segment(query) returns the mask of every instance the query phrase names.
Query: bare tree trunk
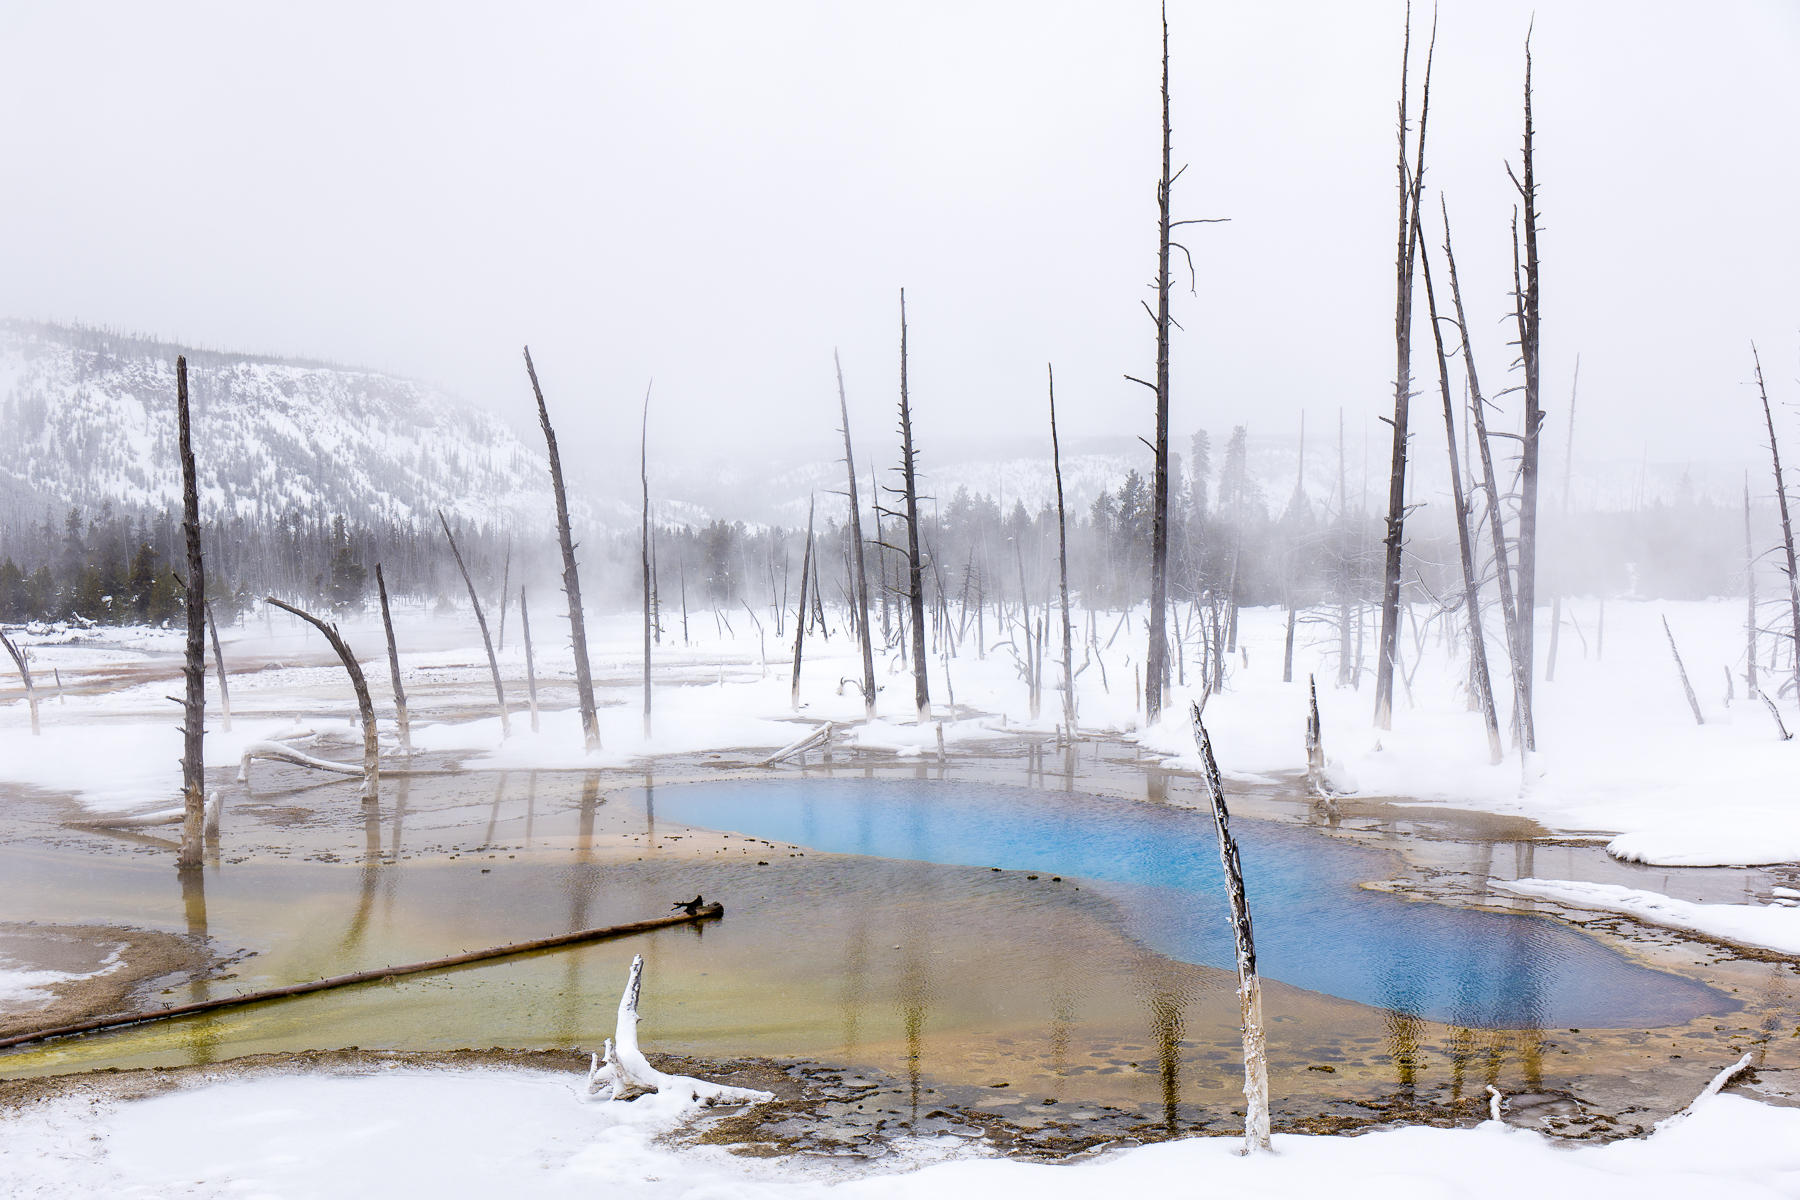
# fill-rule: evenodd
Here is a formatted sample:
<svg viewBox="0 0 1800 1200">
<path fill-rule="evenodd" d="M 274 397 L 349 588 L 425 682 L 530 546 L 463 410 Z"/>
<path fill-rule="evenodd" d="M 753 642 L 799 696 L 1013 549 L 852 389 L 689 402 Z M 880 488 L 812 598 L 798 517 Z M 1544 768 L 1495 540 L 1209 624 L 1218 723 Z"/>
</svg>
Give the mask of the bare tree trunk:
<svg viewBox="0 0 1800 1200">
<path fill-rule="evenodd" d="M 498 667 L 494 649 L 478 594 L 467 569 L 446 519 L 440 508 L 438 515 L 469 595 L 483 640 L 489 663 L 502 730 L 502 737 L 510 736 L 510 725 L 501 676 Z"/>
<path fill-rule="evenodd" d="M 1247 1155 L 1271 1150 L 1266 1050 L 1259 977 L 1257 971 L 1250 909 L 1247 902 L 1237 844 L 1229 829 L 1229 816 L 1221 779 L 1198 704 L 1191 706 L 1191 718 L 1194 735 L 1203 759 L 1206 783 L 1213 811 L 1227 887 L 1236 955 L 1244 1052 L 1245 1148 Z"/>
<path fill-rule="evenodd" d="M 178 356 L 176 365 L 177 387 L 178 449 L 183 485 L 183 525 L 187 570 L 185 598 L 186 628 L 183 779 L 184 815 L 177 865 L 181 871 L 196 870 L 201 866 L 204 817 L 204 699 L 205 585 L 200 533 L 197 475 L 192 449 L 186 356 Z"/>
<path fill-rule="evenodd" d="M 1580 361 L 1579 353 L 1576 359 L 1571 391 L 1568 429 L 1565 447 L 1565 465 L 1561 514 L 1565 531 L 1568 527 L 1570 515 L 1573 434 Z M 1550 644 L 1547 657 L 1545 682 L 1553 682 L 1560 638 L 1563 584 L 1560 580 L 1553 600 Z"/>
<path fill-rule="evenodd" d="M 1489 670 L 1481 612 L 1479 581 L 1455 435 L 1455 408 L 1449 383 L 1447 363 L 1429 266 L 1429 256 L 1427 252 L 1421 255 L 1445 421 L 1453 501 L 1464 587 L 1465 610 L 1471 644 L 1471 665 L 1477 700 L 1484 718 L 1492 763 L 1498 764 L 1504 755 Z"/>
<path fill-rule="evenodd" d="M 1169 64 L 1169 32 L 1165 1 L 1161 9 L 1162 38 L 1162 116 L 1161 175 L 1158 186 L 1159 239 L 1157 289 L 1157 353 L 1155 386 L 1156 412 L 1152 505 L 1151 590 L 1145 686 L 1146 724 L 1153 724 L 1159 719 L 1167 681 L 1166 599 L 1168 544 L 1168 445 L 1169 399 L 1171 200 L 1172 187 Z"/>
<path fill-rule="evenodd" d="M 1769 435 L 1778 506 L 1781 521 L 1789 589 L 1795 653 L 1794 664 L 1796 687 L 1800 690 L 1800 571 L 1797 567 L 1795 542 L 1771 409 L 1756 347 L 1752 342 L 1753 360 L 1755 364 L 1755 375 Z"/>
<path fill-rule="evenodd" d="M 396 718 L 402 751 L 410 758 L 411 752 L 409 720 L 388 596 L 381 564 L 376 563 L 376 573 L 378 592 L 386 640 L 391 681 L 396 700 Z"/>
<path fill-rule="evenodd" d="M 916 715 L 919 722 L 929 721 L 931 715 L 925 646 L 925 629 L 923 583 L 918 526 L 916 469 L 916 453 L 913 442 L 907 379 L 907 331 L 904 290 L 900 291 L 901 336 L 900 361 L 900 430 L 902 437 L 902 468 L 907 532 L 908 588 Z"/>
<path fill-rule="evenodd" d="M 507 540 L 503 565 L 503 576 L 500 601 L 500 613 L 497 646 L 503 652 L 510 583 L 511 536 L 509 532 Z"/>
<path fill-rule="evenodd" d="M 834 357 L 839 395 L 847 474 L 850 539 L 853 562 L 852 597 L 860 639 L 863 670 L 863 694 L 866 718 L 874 719 L 876 709 L 876 699 L 869 598 L 857 481 L 847 410 L 847 403 L 840 358 L 834 348 Z"/>
<path fill-rule="evenodd" d="M 1075 734 L 1077 709 L 1073 687 L 1072 636 L 1068 579 L 1068 556 L 1063 484 L 1060 468 L 1060 452 L 1055 415 L 1053 367 L 1047 364 L 1051 434 L 1053 453 L 1053 470 L 1056 484 L 1059 551 L 1059 578 L 1063 656 L 1064 722 L 1068 737 L 1072 740 Z"/>
<path fill-rule="evenodd" d="M 1747 692 L 1755 695 L 1759 690 L 1757 679 L 1757 638 L 1758 632 L 1755 572 L 1756 558 L 1753 547 L 1748 473 L 1746 470 L 1744 484 L 1744 513 L 1747 605 L 1746 632 L 1747 647 L 1745 680 Z"/>
<path fill-rule="evenodd" d="M 536 734 L 539 730 L 539 711 L 535 679 L 535 670 L 525 587 L 520 587 L 520 608 L 521 630 L 525 651 L 530 719 L 532 732 Z"/>
<path fill-rule="evenodd" d="M 367 803 L 378 801 L 379 771 L 379 744 L 375 713 L 364 675 L 354 655 L 342 638 L 336 625 L 325 621 L 299 608 L 271 597 L 265 597 L 267 603 L 291 614 L 314 626 L 325 638 L 339 657 L 351 681 L 359 711 L 363 730 L 364 756 L 362 800 Z"/>
<path fill-rule="evenodd" d="M 1665 631 L 1684 691 L 1685 695 L 1697 724 L 1704 725 L 1705 721 L 1666 618 L 1664 615 L 1662 621 Z"/>
<path fill-rule="evenodd" d="M 228 733 L 231 729 L 231 714 L 227 672 L 216 621 L 209 601 L 206 605 L 206 614 L 212 647 L 216 674 L 218 679 L 221 695 L 222 729 Z"/>
<path fill-rule="evenodd" d="M 1516 605 L 1498 488 L 1485 421 L 1486 401 L 1480 387 L 1468 332 L 1469 328 L 1461 296 L 1446 205 L 1441 202 L 1445 231 L 1444 249 L 1471 400 L 1475 429 L 1474 437 L 1482 466 L 1487 513 L 1494 552 L 1496 579 L 1500 595 L 1514 697 L 1514 730 L 1522 750 L 1535 749 L 1534 723 L 1528 679 L 1529 673 L 1521 656 L 1519 626 L 1523 616 Z"/>
<path fill-rule="evenodd" d="M 1397 650 L 1405 508 L 1408 415 L 1411 394 L 1410 343 L 1414 269 L 1420 222 L 1419 206 L 1429 102 L 1431 67 L 1435 45 L 1435 17 L 1423 87 L 1417 149 L 1409 172 L 1406 150 L 1407 72 L 1410 49 L 1410 7 L 1408 3 L 1398 127 L 1399 225 L 1396 268 L 1396 377 L 1389 496 L 1386 525 L 1384 580 L 1378 652 L 1375 721 L 1378 729 L 1391 729 L 1394 675 Z"/>
<path fill-rule="evenodd" d="M 529 351 L 526 346 L 524 356 L 546 440 L 557 514 L 559 542 L 563 561 L 563 583 L 568 606 L 578 702 L 586 747 L 591 752 L 599 747 L 600 742 L 578 575 L 558 447 Z M 686 636 L 685 587 L 684 580 L 684 641 Z"/>
<path fill-rule="evenodd" d="M 1529 701 L 1533 685 L 1535 595 L 1537 539 L 1538 481 L 1541 425 L 1540 358 L 1538 225 L 1534 176 L 1530 37 L 1529 32 L 1525 44 L 1526 64 L 1524 94 L 1523 181 L 1513 178 L 1523 202 L 1525 217 L 1523 289 L 1517 289 L 1517 317 L 1524 374 L 1524 399 L 1525 407 L 1520 479 L 1518 612 L 1519 618 L 1519 659 L 1525 673 L 1523 689 Z M 1534 730 L 1526 728 L 1527 749 L 1535 749 Z"/>
<path fill-rule="evenodd" d="M 641 563 L 643 579 L 643 727 L 645 739 L 650 738 L 652 733 L 652 688 L 651 683 L 653 626 L 652 603 L 652 582 L 650 560 L 650 504 L 647 476 L 647 431 L 648 409 L 651 391 L 647 385 L 643 408 L 640 447 L 640 473 L 642 492 Z"/>
<path fill-rule="evenodd" d="M 20 674 L 26 694 L 33 736 L 40 735 L 39 703 L 27 659 L 17 645 L 0 628 L 0 646 L 3 646 L 12 658 Z"/>
<path fill-rule="evenodd" d="M 799 606 L 796 621 L 796 630 L 790 701 L 793 709 L 798 711 L 803 645 L 808 618 L 807 607 L 809 585 L 813 562 L 814 500 L 809 497 L 809 512 L 800 584 Z"/>
<path fill-rule="evenodd" d="M 1354 668 L 1351 628 L 1351 599 L 1354 582 L 1355 557 L 1348 542 L 1350 534 L 1345 465 L 1344 419 L 1341 406 L 1339 412 L 1339 519 L 1343 535 L 1339 548 L 1340 563 L 1339 594 L 1339 664 L 1337 686 L 1341 688 L 1352 683 Z"/>
</svg>

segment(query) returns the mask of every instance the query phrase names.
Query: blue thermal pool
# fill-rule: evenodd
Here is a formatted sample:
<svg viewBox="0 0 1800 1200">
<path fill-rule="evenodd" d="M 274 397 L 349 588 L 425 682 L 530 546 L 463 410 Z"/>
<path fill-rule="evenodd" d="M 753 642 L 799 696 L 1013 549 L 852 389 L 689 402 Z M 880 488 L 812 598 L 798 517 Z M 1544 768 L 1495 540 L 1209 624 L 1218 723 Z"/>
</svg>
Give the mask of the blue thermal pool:
<svg viewBox="0 0 1800 1200">
<path fill-rule="evenodd" d="M 1386 855 L 1300 828 L 1242 819 L 1234 823 L 1252 908 L 1259 965 L 1264 978 L 1421 1018 L 1474 1028 L 1659 1027 L 1738 1009 L 1737 1001 L 1694 980 L 1642 965 L 1587 934 L 1549 918 L 1488 912 L 1403 899 L 1358 885 L 1387 875 L 1392 863 Z M 1215 834 L 1210 814 L 1143 803 L 966 783 L 858 780 L 740 781 L 657 788 L 656 817 L 835 853 L 1056 875 L 1117 901 L 1130 935 L 1157 952 L 1189 963 L 1230 969 L 1233 949 Z"/>
</svg>

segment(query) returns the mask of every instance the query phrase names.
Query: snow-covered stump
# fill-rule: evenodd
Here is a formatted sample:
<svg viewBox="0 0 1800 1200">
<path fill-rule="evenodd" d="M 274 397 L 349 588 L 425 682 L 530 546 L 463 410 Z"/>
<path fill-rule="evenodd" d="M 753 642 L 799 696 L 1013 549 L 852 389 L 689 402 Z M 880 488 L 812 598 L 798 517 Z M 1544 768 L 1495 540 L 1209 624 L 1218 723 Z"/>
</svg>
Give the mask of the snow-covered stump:
<svg viewBox="0 0 1800 1200">
<path fill-rule="evenodd" d="M 1245 1069 L 1245 1154 L 1271 1151 L 1265 1033 L 1263 1024 L 1260 982 L 1257 972 L 1250 911 L 1245 894 L 1237 845 L 1229 830 L 1229 819 L 1221 778 L 1198 704 L 1190 705 L 1193 733 L 1203 760 L 1205 779 L 1214 815 L 1229 898 L 1238 972 Z"/>
<path fill-rule="evenodd" d="M 643 962 L 641 954 L 633 957 L 628 981 L 619 1002 L 615 1036 L 605 1041 L 603 1053 L 591 1056 L 586 1095 L 606 1101 L 629 1101 L 645 1095 L 664 1093 L 682 1096 L 700 1105 L 751 1104 L 773 1099 L 772 1093 L 717 1084 L 691 1077 L 666 1075 L 651 1066 L 640 1051 L 637 1038 L 638 1008 L 642 982 Z"/>
</svg>

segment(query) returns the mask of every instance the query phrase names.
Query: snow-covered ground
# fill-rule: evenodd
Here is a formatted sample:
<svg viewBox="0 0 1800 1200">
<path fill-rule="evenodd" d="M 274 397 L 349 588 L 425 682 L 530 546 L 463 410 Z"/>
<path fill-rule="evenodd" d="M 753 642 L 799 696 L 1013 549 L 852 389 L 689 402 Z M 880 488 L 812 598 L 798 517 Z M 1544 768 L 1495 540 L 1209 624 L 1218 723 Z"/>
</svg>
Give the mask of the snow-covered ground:
<svg viewBox="0 0 1800 1200">
<path fill-rule="evenodd" d="M 588 1194 L 611 1183 L 634 1195 L 747 1196 L 830 1190 L 872 1196 L 1166 1192 L 1193 1178 L 1239 1196 L 1322 1194 L 1681 1196 L 1800 1195 L 1800 1112 L 1721 1095 L 1646 1140 L 1572 1148 L 1495 1123 L 1454 1131 L 1410 1127 L 1347 1138 L 1279 1136 L 1274 1158 L 1243 1160 L 1233 1139 L 1192 1139 L 1051 1167 L 985 1157 L 962 1146 L 908 1144 L 884 1172 L 847 1178 L 821 1163 L 741 1160 L 713 1147 L 676 1148 L 659 1139 L 683 1118 L 667 1105 L 581 1103 L 574 1079 L 517 1072 L 392 1071 L 371 1076 L 263 1078 L 195 1088 L 136 1103 L 64 1099 L 12 1114 L 0 1139 L 0 1191 L 10 1195 L 160 1194 L 301 1196 L 365 1192 Z M 1565 629 L 1556 682 L 1537 686 L 1538 755 L 1490 766 L 1482 726 L 1463 696 L 1464 663 L 1431 632 L 1388 732 L 1371 728 L 1372 686 L 1336 688 L 1335 630 L 1303 622 L 1292 683 L 1281 682 L 1282 612 L 1247 610 L 1225 692 L 1210 699 L 1205 717 L 1226 774 L 1241 780 L 1300 768 L 1308 674 L 1317 672 L 1325 742 L 1336 773 L 1368 795 L 1530 816 L 1554 832 L 1605 839 L 1617 857 L 1666 865 L 1800 863 L 1799 744 L 1779 739 L 1767 709 L 1743 695 L 1740 604 L 1607 604 L 1604 659 L 1598 653 L 1598 602 L 1570 603 L 1584 637 Z M 940 727 L 910 719 L 911 681 L 895 655 L 879 659 L 881 720 L 863 723 L 856 650 L 844 635 L 808 640 L 799 712 L 789 706 L 792 641 L 695 616 L 689 645 L 672 629 L 657 650 L 652 734 L 642 728 L 638 618 L 600 618 L 589 627 L 596 676 L 602 687 L 601 751 L 583 753 L 561 630 L 539 617 L 537 674 L 550 704 L 535 735 L 523 710 L 524 655 L 515 634 L 500 656 L 514 708 L 510 738 L 490 710 L 486 661 L 471 621 L 416 613 L 401 622 L 402 664 L 413 701 L 414 743 L 479 768 L 626 766 L 654 756 L 722 753 L 750 760 L 832 720 L 844 742 L 906 755 L 936 755 Z M 165 809 L 180 788 L 175 708 L 178 632 L 90 630 L 76 647 L 55 630 L 25 636 L 45 690 L 42 736 L 32 737 L 16 679 L 0 684 L 0 780 L 68 792 L 97 814 Z M 259 619 L 227 640 L 227 658 L 255 667 L 233 675 L 234 729 L 225 734 L 210 695 L 208 753 L 215 766 L 232 762 L 245 744 L 295 726 L 352 734 L 349 686 L 309 630 Z M 1513 893 L 1800 956 L 1800 893 L 1776 887 L 1767 903 L 1693 904 L 1655 893 L 1564 880 L 1514 882 Z M 1195 766 L 1185 686 L 1157 725 L 1140 727 L 1141 615 L 1096 619 L 1098 656 L 1078 648 L 1080 727 L 1132 739 L 1173 767 Z M 949 754 L 979 753 L 981 743 L 1026 729 L 1051 733 L 1061 718 L 1052 660 L 1041 715 L 1032 719 L 1018 661 L 989 618 L 988 653 L 933 662 L 933 700 L 959 705 L 941 726 Z M 378 622 L 346 622 L 385 721 L 392 707 Z M 1694 680 L 1707 723 L 1694 723 L 1661 624 L 1666 614 Z M 1790 698 L 1779 703 L 1789 728 L 1800 726 Z M 51 667 L 61 671 L 65 697 L 50 688 Z M 1737 677 L 1728 707 L 1722 669 Z"/>
<path fill-rule="evenodd" d="M 1717 1195 L 1752 1200 L 1800 1195 L 1800 1109 L 1772 1107 L 1729 1094 L 1710 1096 L 1645 1139 L 1574 1147 L 1494 1121 L 1466 1129 L 1400 1128 L 1351 1137 L 1275 1135 L 1273 1155 L 1242 1157 L 1239 1138 L 1196 1138 L 1095 1155 L 1072 1164 L 1030 1163 L 974 1152 L 954 1138 L 908 1143 L 873 1167 L 849 1168 L 825 1159 L 736 1157 L 714 1145 L 672 1145 L 660 1139 L 692 1113 L 660 1094 L 628 1103 L 582 1101 L 582 1077 L 523 1071 L 394 1069 L 361 1076 L 301 1075 L 224 1082 L 128 1103 L 71 1095 L 12 1114 L 0 1144 L 0 1192 L 16 1197 L 145 1196 L 239 1197 L 468 1196 L 733 1198 L 829 1196 L 891 1200 L 1008 1196 L 1071 1197 L 1204 1193 L 1237 1197 L 1458 1197 L 1581 1196 L 1590 1200 L 1653 1200 Z"/>
</svg>

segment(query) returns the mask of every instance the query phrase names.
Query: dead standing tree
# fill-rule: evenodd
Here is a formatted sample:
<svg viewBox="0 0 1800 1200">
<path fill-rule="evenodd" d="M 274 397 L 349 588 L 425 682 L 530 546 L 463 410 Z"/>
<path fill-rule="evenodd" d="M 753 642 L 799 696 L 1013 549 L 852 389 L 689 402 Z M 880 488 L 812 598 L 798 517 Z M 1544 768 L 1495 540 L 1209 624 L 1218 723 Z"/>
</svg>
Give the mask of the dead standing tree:
<svg viewBox="0 0 1800 1200">
<path fill-rule="evenodd" d="M 1391 729 L 1394 678 L 1400 617 L 1401 563 L 1404 534 L 1408 423 L 1411 388 L 1410 364 L 1413 285 L 1420 221 L 1420 193 L 1422 187 L 1432 59 L 1435 51 L 1435 15 L 1424 80 L 1416 151 L 1410 170 L 1407 158 L 1407 80 L 1410 50 L 1410 2 L 1404 40 L 1397 140 L 1398 146 L 1399 208 L 1396 263 L 1396 364 L 1393 436 L 1386 524 L 1384 577 L 1378 653 L 1375 723 L 1379 729 Z"/>
<path fill-rule="evenodd" d="M 1152 502 L 1151 586 L 1148 640 L 1144 689 L 1146 724 L 1154 724 L 1160 715 L 1167 675 L 1166 585 L 1168 546 L 1168 489 L 1169 333 L 1172 322 L 1169 310 L 1171 231 L 1171 191 L 1177 174 L 1172 174 L 1169 69 L 1169 31 L 1166 3 L 1161 6 L 1162 46 L 1161 101 L 1161 169 L 1157 190 L 1158 216 L 1158 266 L 1155 284 L 1158 300 L 1157 311 L 1151 314 L 1157 329 L 1156 371 L 1154 384 L 1128 375 L 1126 379 L 1151 389 L 1155 396 L 1155 433 Z"/>
<path fill-rule="evenodd" d="M 0 643 L 12 658 L 20 675 L 25 690 L 29 712 L 31 729 L 34 736 L 41 734 L 38 699 L 27 660 L 22 650 L 0 628 Z"/>
<path fill-rule="evenodd" d="M 1756 381 L 1767 427 L 1785 555 L 1785 567 L 1789 585 L 1794 651 L 1795 686 L 1800 690 L 1800 572 L 1797 568 L 1794 535 L 1772 414 L 1757 349 L 1753 341 L 1752 350 Z"/>
<path fill-rule="evenodd" d="M 1473 439 L 1481 461 L 1487 513 L 1494 554 L 1496 580 L 1500 596 L 1514 695 L 1513 730 L 1522 751 L 1534 747 L 1533 722 L 1528 676 L 1521 659 L 1518 629 L 1520 616 L 1515 600 L 1499 492 L 1485 420 L 1486 400 L 1480 387 L 1455 261 L 1446 203 L 1439 197 L 1445 232 L 1444 250 L 1467 379 L 1474 424 Z"/>
<path fill-rule="evenodd" d="M 1563 528 L 1567 529 L 1570 523 L 1573 437 L 1581 355 L 1577 354 L 1571 388 L 1569 413 L 1565 446 L 1565 465 L 1560 516 Z M 1546 683 L 1554 682 L 1555 672 L 1560 640 L 1563 595 L 1559 580 L 1559 586 L 1553 597 L 1550 635 L 1545 678 Z"/>
<path fill-rule="evenodd" d="M 221 694 L 222 729 L 228 733 L 231 729 L 231 711 L 227 672 L 217 625 L 210 603 L 206 602 L 205 608 L 216 673 Z"/>
<path fill-rule="evenodd" d="M 1497 764 L 1503 758 L 1503 746 L 1499 730 L 1483 630 L 1478 573 L 1455 435 L 1455 408 L 1449 382 L 1446 356 L 1427 253 L 1421 253 L 1421 259 L 1445 420 L 1454 512 L 1457 528 L 1473 679 L 1488 738 L 1491 762 Z"/>
<path fill-rule="evenodd" d="M 809 497 L 809 508 L 796 626 L 794 657 L 791 685 L 791 706 L 796 712 L 799 707 L 800 680 L 804 637 L 806 632 L 809 616 L 807 607 L 810 578 L 814 570 L 814 519 L 815 507 L 813 499 Z"/>
<path fill-rule="evenodd" d="M 866 717 L 873 720 L 876 709 L 876 694 L 868 586 L 857 483 L 841 362 L 834 348 L 834 363 L 839 394 L 848 488 L 847 495 L 853 575 L 851 585 L 855 622 L 859 633 L 863 672 L 862 688 Z"/>
<path fill-rule="evenodd" d="M 1053 366 L 1047 364 L 1050 426 L 1053 454 L 1053 470 L 1056 488 L 1059 561 L 1059 574 L 1063 659 L 1064 724 L 1067 737 L 1072 741 L 1075 734 L 1077 711 L 1073 688 L 1072 637 L 1068 580 L 1068 555 L 1063 483 L 1060 467 L 1060 453 L 1055 414 Z"/>
<path fill-rule="evenodd" d="M 362 800 L 371 804 L 378 799 L 379 775 L 379 744 L 375 714 L 365 677 L 354 655 L 341 636 L 336 625 L 325 621 L 299 608 L 272 597 L 265 597 L 267 603 L 305 621 L 315 627 L 326 639 L 340 659 L 351 681 L 362 725 L 364 754 Z"/>
<path fill-rule="evenodd" d="M 525 586 L 520 587 L 520 621 L 525 653 L 528 691 L 528 701 L 532 733 L 539 732 L 539 709 L 536 684 L 533 652 Z"/>
<path fill-rule="evenodd" d="M 184 808 L 181 840 L 177 863 L 181 871 L 197 870 L 201 866 L 204 819 L 204 662 L 206 617 L 196 469 L 192 449 L 187 367 L 185 356 L 178 356 L 176 363 L 178 444 L 183 490 L 183 528 L 187 565 L 185 600 L 186 622 L 183 781 Z"/>
<path fill-rule="evenodd" d="M 643 582 L 643 729 L 646 739 L 650 738 L 652 729 L 652 691 L 651 686 L 653 619 L 652 575 L 650 552 L 650 502 L 647 477 L 647 423 L 651 389 L 647 386 L 643 407 L 640 448 L 640 473 L 642 488 L 641 564 Z"/>
<path fill-rule="evenodd" d="M 477 591 L 444 515 L 440 509 L 438 514 L 458 567 L 465 583 L 484 643 L 496 696 L 497 707 L 500 719 L 503 738 L 510 735 L 510 724 L 502 681 L 484 613 Z"/>
<path fill-rule="evenodd" d="M 1533 686 L 1535 589 L 1540 435 L 1543 418 L 1540 390 L 1538 217 L 1533 162 L 1532 67 L 1529 29 L 1525 45 L 1524 117 L 1522 181 L 1508 163 L 1508 174 L 1520 195 L 1525 217 L 1523 274 L 1520 278 L 1517 220 L 1514 227 L 1515 310 L 1524 380 L 1524 423 L 1521 448 L 1517 586 L 1519 662 L 1524 671 L 1523 689 L 1528 709 Z M 1535 750 L 1534 729 L 1524 726 L 1526 749 Z"/>
<path fill-rule="evenodd" d="M 392 685 L 395 697 L 397 725 L 402 752 L 410 757 L 411 753 L 409 717 L 401 673 L 389 601 L 381 564 L 377 563 L 375 569 Z"/>
<path fill-rule="evenodd" d="M 563 584 L 568 606 L 578 703 L 586 748 L 590 752 L 599 748 L 600 743 L 578 574 L 558 447 L 528 346 L 524 350 L 524 356 L 546 442 L 557 515 L 559 544 L 563 562 Z M 684 606 L 684 641 L 686 632 Z"/>
<path fill-rule="evenodd" d="M 916 717 L 919 722 L 929 721 L 931 713 L 926 665 L 923 579 L 918 524 L 916 468 L 916 453 L 913 440 L 907 377 L 907 330 L 904 289 L 900 291 L 900 376 L 899 429 L 902 441 L 901 471 L 903 482 L 904 515 L 907 534 L 906 546 L 912 663 L 914 676 Z"/>
<path fill-rule="evenodd" d="M 1219 771 L 1198 703 L 1190 706 L 1193 734 L 1201 755 L 1204 775 L 1213 813 L 1228 894 L 1238 977 L 1244 1057 L 1245 1131 L 1246 1154 L 1270 1151 L 1270 1125 L 1265 1034 L 1251 918 L 1237 845 L 1229 829 L 1229 816 Z"/>
</svg>

